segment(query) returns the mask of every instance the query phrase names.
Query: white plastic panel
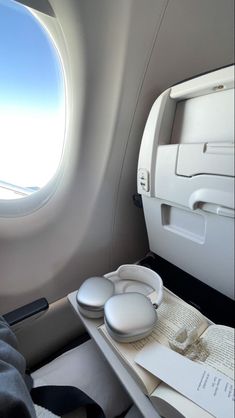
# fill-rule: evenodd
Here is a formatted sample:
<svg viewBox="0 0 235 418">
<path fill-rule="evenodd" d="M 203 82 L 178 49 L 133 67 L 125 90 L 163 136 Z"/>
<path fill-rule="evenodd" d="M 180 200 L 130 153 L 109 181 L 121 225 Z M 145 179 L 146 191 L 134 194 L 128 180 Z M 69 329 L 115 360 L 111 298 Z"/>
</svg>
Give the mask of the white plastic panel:
<svg viewBox="0 0 235 418">
<path fill-rule="evenodd" d="M 195 212 L 188 211 L 189 216 L 197 214 L 204 217 L 203 221 L 198 220 L 198 226 L 196 223 L 190 227 L 189 219 L 185 219 L 185 208 L 179 208 L 161 200 L 142 196 L 150 249 L 155 253 L 184 270 L 195 277 L 229 297 L 233 299 L 234 291 L 234 219 L 226 217 L 217 216 L 216 214 L 208 213 L 198 210 Z M 168 225 L 162 222 L 162 205 L 169 205 L 174 210 L 178 209 L 178 216 L 173 216 Z"/>
<path fill-rule="evenodd" d="M 144 130 L 138 165 L 138 193 L 153 196 L 155 183 L 154 174 L 155 160 L 158 144 L 167 144 L 171 133 L 176 104 L 170 97 L 170 89 L 165 91 L 153 105 L 151 110 Z M 148 187 L 142 182 L 143 172 L 147 173 L 145 175 L 148 179 Z"/>
<path fill-rule="evenodd" d="M 234 108 L 233 101 L 234 93 L 233 66 L 200 77 L 169 89 L 160 96 L 153 105 L 145 128 L 139 157 L 138 176 L 138 190 L 142 195 L 150 248 L 153 251 L 219 291 L 232 298 L 234 294 L 234 121 Z M 148 184 L 139 177 L 147 172 Z"/>
<path fill-rule="evenodd" d="M 234 89 L 230 89 L 228 90 L 220 91 L 187 100 L 179 101 L 176 106 L 176 111 L 170 143 L 218 142 L 232 142 L 234 137 Z"/>
<path fill-rule="evenodd" d="M 162 226 L 167 230 L 177 234 L 196 242 L 203 244 L 205 242 L 206 230 L 206 224 L 205 217 L 201 214 L 189 211 L 178 207 L 172 206 L 168 204 L 162 204 L 161 208 Z"/>
<path fill-rule="evenodd" d="M 154 196 L 158 198 L 178 204 L 190 209 L 196 209 L 201 202 L 213 204 L 232 209 L 234 208 L 234 178 L 232 177 L 222 175 L 218 175 L 216 171 L 210 175 L 205 175 L 205 174 L 189 177 L 176 175 L 178 154 L 179 145 L 167 145 L 165 146 L 159 146 L 157 154 L 155 174 L 155 189 Z M 191 154 L 190 162 L 194 159 L 194 155 Z M 219 166 L 220 161 L 218 158 L 217 162 Z"/>
<path fill-rule="evenodd" d="M 211 143 L 183 144 L 179 145 L 177 163 L 176 174 L 183 176 L 190 177 L 201 174 L 214 174 L 226 176 L 230 176 L 230 177 L 234 175 L 234 143 L 228 143 Z"/>
<path fill-rule="evenodd" d="M 220 91 L 224 89 L 234 89 L 234 66 L 229 66 L 226 68 L 214 71 L 204 75 L 179 84 L 175 86 L 171 89 L 171 98 L 177 100 L 181 100 L 201 96 Z"/>
</svg>

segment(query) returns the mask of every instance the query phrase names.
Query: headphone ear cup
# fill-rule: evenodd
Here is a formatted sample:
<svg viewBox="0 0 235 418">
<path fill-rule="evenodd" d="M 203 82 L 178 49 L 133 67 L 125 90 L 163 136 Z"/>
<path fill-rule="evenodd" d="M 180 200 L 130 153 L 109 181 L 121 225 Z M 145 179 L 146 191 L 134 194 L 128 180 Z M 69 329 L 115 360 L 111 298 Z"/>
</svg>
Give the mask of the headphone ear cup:
<svg viewBox="0 0 235 418">
<path fill-rule="evenodd" d="M 125 293 L 112 296 L 105 304 L 104 309 L 104 316 L 106 327 L 111 337 L 120 342 L 131 342 L 136 341 L 149 335 L 157 321 L 157 314 L 149 298 L 139 293 Z"/>
<path fill-rule="evenodd" d="M 77 293 L 76 298 L 79 310 L 83 315 L 89 318 L 99 318 L 103 317 L 104 311 L 104 305 L 107 300 L 113 295 L 115 290 L 113 282 L 112 282 L 106 278 L 102 277 L 91 277 L 84 281 L 84 282 L 79 289 Z"/>
</svg>

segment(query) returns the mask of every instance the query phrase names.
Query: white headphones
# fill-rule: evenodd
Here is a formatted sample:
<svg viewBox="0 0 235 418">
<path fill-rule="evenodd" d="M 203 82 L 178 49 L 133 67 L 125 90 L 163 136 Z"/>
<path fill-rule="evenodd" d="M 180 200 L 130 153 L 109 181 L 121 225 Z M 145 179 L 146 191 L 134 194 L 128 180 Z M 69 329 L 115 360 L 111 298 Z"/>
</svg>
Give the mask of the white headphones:
<svg viewBox="0 0 235 418">
<path fill-rule="evenodd" d="M 92 277 L 86 280 L 81 286 L 77 293 L 77 300 L 79 311 L 85 316 L 89 318 L 99 318 L 103 316 L 106 327 L 111 336 L 116 340 L 120 342 L 129 342 L 136 341 L 150 334 L 157 320 L 157 314 L 156 310 L 162 302 L 163 296 L 163 285 L 161 277 L 153 271 L 145 267 L 137 265 L 122 265 L 114 272 L 108 274 L 104 277 Z M 123 280 L 138 281 L 150 286 L 156 293 L 156 298 L 152 303 L 149 298 L 142 294 L 137 292 L 131 292 L 115 294 L 115 284 Z"/>
</svg>

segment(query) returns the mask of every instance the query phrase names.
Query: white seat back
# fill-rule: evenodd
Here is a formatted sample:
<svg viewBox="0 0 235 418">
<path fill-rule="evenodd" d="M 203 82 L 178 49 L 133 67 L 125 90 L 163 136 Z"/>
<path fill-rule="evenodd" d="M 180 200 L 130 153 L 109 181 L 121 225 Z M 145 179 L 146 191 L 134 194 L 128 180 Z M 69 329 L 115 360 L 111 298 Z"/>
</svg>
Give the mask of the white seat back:
<svg viewBox="0 0 235 418">
<path fill-rule="evenodd" d="M 142 196 L 150 247 L 152 251 L 231 298 L 234 294 L 234 122 L 234 65 L 179 84 L 163 92 L 154 104 L 149 115 L 143 135 L 138 164 L 138 191 Z"/>
</svg>

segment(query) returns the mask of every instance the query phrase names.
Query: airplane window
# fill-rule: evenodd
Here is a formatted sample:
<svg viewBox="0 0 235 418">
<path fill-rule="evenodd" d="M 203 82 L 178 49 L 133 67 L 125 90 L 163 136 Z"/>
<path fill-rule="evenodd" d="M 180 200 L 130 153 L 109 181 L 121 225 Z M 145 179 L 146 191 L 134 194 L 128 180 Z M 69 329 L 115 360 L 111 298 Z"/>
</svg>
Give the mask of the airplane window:
<svg viewBox="0 0 235 418">
<path fill-rule="evenodd" d="M 0 0 L 0 140 L 0 199 L 13 199 L 25 197 L 41 189 L 55 175 L 61 160 L 64 142 L 65 118 L 65 86 L 62 65 L 57 51 L 50 37 L 40 23 L 26 7 L 11 0 Z"/>
</svg>

